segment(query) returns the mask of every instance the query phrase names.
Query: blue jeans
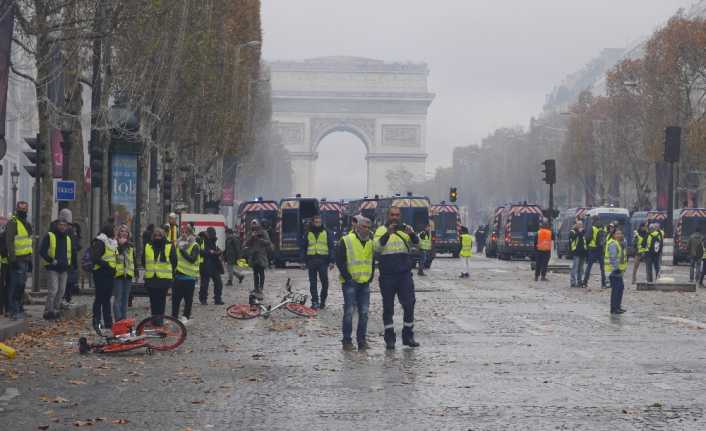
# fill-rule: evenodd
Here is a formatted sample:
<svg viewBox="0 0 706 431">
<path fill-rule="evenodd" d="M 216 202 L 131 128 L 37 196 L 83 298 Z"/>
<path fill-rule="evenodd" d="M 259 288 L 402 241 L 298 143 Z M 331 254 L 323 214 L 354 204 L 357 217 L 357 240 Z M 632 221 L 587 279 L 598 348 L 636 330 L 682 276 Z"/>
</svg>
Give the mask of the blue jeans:
<svg viewBox="0 0 706 431">
<path fill-rule="evenodd" d="M 127 312 L 128 300 L 131 288 L 132 282 L 131 278 L 119 278 L 114 280 L 113 289 L 113 313 L 115 321 L 124 320 L 127 316 Z"/>
<path fill-rule="evenodd" d="M 353 281 L 343 283 L 344 311 L 342 323 L 343 339 L 344 343 L 352 343 L 352 325 L 354 306 L 358 308 L 358 320 L 356 336 L 358 344 L 366 340 L 368 316 L 370 297 L 370 290 L 369 283 L 364 284 L 360 284 Z"/>
<path fill-rule="evenodd" d="M 590 276 L 592 267 L 594 262 L 597 262 L 599 265 L 601 273 L 601 285 L 604 286 L 606 285 L 606 280 L 604 266 L 604 259 L 602 251 L 599 248 L 594 250 L 589 250 L 588 261 L 585 274 L 584 282 L 587 286 Z"/>
<path fill-rule="evenodd" d="M 624 289 L 623 275 L 622 274 L 616 275 L 611 274 L 609 277 L 611 290 L 611 305 L 610 303 L 611 312 L 616 312 L 620 310 L 622 306 L 622 301 Z"/>
<path fill-rule="evenodd" d="M 586 260 L 586 256 L 573 256 L 571 271 L 571 287 L 576 287 L 583 282 L 583 277 L 584 265 Z"/>
<path fill-rule="evenodd" d="M 11 316 L 16 316 L 24 312 L 23 302 L 24 298 L 25 287 L 29 270 L 29 262 L 25 261 L 21 262 L 16 262 L 14 266 L 10 266 L 9 273 L 8 300 L 9 307 L 8 308 Z"/>
</svg>

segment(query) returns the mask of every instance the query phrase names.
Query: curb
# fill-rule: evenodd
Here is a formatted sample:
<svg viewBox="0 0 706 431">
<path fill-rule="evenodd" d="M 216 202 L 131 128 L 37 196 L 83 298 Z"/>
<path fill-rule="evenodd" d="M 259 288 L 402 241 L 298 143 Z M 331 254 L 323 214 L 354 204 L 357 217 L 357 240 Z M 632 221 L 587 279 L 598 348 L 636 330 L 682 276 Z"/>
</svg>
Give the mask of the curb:
<svg viewBox="0 0 706 431">
<path fill-rule="evenodd" d="M 4 321 L 0 321 L 0 341 L 13 337 L 18 334 L 24 332 L 28 329 L 28 325 L 26 320 L 20 320 L 16 321 L 6 320 L 8 321 L 2 320 Z"/>
</svg>

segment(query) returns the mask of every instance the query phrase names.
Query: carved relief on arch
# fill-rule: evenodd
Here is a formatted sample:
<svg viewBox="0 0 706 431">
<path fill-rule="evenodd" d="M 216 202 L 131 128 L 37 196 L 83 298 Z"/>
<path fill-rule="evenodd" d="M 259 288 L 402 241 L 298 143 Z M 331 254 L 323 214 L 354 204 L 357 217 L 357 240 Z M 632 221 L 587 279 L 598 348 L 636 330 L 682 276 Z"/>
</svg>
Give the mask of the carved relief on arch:
<svg viewBox="0 0 706 431">
<path fill-rule="evenodd" d="M 328 134 L 334 131 L 348 131 L 357 135 L 364 143 L 369 149 L 374 141 L 375 131 L 375 120 L 371 119 L 357 119 L 335 118 L 317 118 L 310 119 L 311 135 L 311 144 L 313 148 Z"/>
</svg>

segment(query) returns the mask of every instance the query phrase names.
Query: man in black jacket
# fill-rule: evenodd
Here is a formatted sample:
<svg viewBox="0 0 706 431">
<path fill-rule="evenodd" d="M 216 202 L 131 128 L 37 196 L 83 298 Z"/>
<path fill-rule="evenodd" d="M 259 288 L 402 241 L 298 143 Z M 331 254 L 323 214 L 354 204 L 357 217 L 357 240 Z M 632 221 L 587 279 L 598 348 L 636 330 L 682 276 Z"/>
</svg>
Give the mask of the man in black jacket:
<svg viewBox="0 0 706 431">
<path fill-rule="evenodd" d="M 302 245 L 301 249 L 304 254 L 303 259 L 308 270 L 312 308 L 325 308 L 328 291 L 328 275 L 327 271 L 332 270 L 334 266 L 333 252 L 334 248 L 333 238 L 333 234 L 322 225 L 322 220 L 320 215 L 313 216 L 312 223 L 307 232 L 302 240 Z M 322 283 L 320 296 L 317 287 L 317 274 Z"/>
<path fill-rule="evenodd" d="M 201 275 L 199 294 L 200 304 L 207 305 L 209 283 L 213 279 L 214 289 L 214 305 L 223 305 L 222 296 L 222 290 L 223 286 L 221 276 L 225 272 L 221 260 L 221 256 L 223 252 L 217 245 L 217 236 L 214 227 L 209 227 L 206 232 L 206 237 L 201 251 L 203 258 L 203 271 Z"/>
<path fill-rule="evenodd" d="M 39 252 L 48 274 L 48 289 L 43 317 L 47 320 L 55 319 L 59 317 L 59 306 L 65 290 L 67 282 L 68 271 L 72 264 L 74 259 L 72 242 L 67 232 L 68 228 L 68 220 L 63 216 L 56 221 L 52 225 L 49 232 L 44 236 L 41 243 Z"/>
</svg>

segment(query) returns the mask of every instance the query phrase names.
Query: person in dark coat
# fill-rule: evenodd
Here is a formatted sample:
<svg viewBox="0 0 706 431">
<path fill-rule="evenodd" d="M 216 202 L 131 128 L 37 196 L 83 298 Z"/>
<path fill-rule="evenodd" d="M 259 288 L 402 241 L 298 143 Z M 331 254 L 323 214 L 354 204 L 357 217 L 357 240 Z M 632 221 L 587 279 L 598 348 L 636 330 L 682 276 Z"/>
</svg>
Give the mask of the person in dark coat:
<svg viewBox="0 0 706 431">
<path fill-rule="evenodd" d="M 250 296 L 259 300 L 264 299 L 264 293 L 265 271 L 269 263 L 269 256 L 273 248 L 268 234 L 261 226 L 257 220 L 251 220 L 251 226 L 250 235 L 245 245 L 245 254 L 248 258 L 248 262 L 253 271 L 253 278 L 254 288 Z"/>
<path fill-rule="evenodd" d="M 223 255 L 225 264 L 227 268 L 228 277 L 227 286 L 233 286 L 233 275 L 238 279 L 239 284 L 242 283 L 244 276 L 239 273 L 236 269 L 237 261 L 242 255 L 242 245 L 240 239 L 231 228 L 226 230 L 226 239 L 225 252 Z"/>
<path fill-rule="evenodd" d="M 93 263 L 93 268 L 92 272 L 94 284 L 93 323 L 94 328 L 99 329 L 102 323 L 104 328 L 111 328 L 113 322 L 111 306 L 111 299 L 113 287 L 113 281 L 116 270 L 116 259 L 117 243 L 114 238 L 114 226 L 111 224 L 106 224 L 101 229 L 100 234 L 91 242 L 91 255 Z"/>
<path fill-rule="evenodd" d="M 217 236 L 214 227 L 209 227 L 206 232 L 206 237 L 201 251 L 203 259 L 204 270 L 202 274 L 200 282 L 199 298 L 201 305 L 206 305 L 208 297 L 208 290 L 211 279 L 214 285 L 214 305 L 223 305 L 222 296 L 222 290 L 223 286 L 221 276 L 225 272 L 223 266 L 221 259 L 223 252 L 217 245 Z"/>
<path fill-rule="evenodd" d="M 47 296 L 45 304 L 44 319 L 49 320 L 59 318 L 59 307 L 67 284 L 68 272 L 75 257 L 72 254 L 73 247 L 68 232 L 68 220 L 64 217 L 52 223 L 50 230 L 43 238 L 40 247 L 39 253 L 48 275 Z"/>
</svg>

